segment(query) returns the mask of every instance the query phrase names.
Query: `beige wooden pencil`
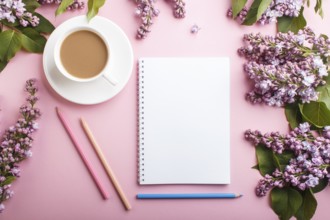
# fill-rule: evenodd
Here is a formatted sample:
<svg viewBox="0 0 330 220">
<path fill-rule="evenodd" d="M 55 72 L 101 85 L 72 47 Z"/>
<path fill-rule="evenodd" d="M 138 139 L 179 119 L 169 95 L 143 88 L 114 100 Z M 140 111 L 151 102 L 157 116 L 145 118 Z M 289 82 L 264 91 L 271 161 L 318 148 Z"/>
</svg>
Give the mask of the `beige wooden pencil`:
<svg viewBox="0 0 330 220">
<path fill-rule="evenodd" d="M 131 208 L 131 206 L 116 178 L 112 170 L 107 162 L 101 149 L 95 139 L 89 127 L 86 122 L 82 117 L 80 120 L 83 128 L 92 145 L 94 148 L 106 171 L 120 198 L 126 209 L 126 210 L 130 210 Z"/>
</svg>

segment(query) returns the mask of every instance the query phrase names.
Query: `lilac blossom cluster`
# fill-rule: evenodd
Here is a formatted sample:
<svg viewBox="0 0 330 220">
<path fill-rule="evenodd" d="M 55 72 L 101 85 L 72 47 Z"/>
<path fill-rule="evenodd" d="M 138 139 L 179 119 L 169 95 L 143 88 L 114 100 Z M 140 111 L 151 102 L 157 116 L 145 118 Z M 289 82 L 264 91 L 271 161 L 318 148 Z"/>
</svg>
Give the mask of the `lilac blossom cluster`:
<svg viewBox="0 0 330 220">
<path fill-rule="evenodd" d="M 267 24 L 274 22 L 277 22 L 277 18 L 285 16 L 294 17 L 298 17 L 301 9 L 304 3 L 303 0 L 273 0 L 268 7 L 261 17 L 257 22 L 262 25 Z M 244 21 L 247 15 L 248 10 L 247 7 L 245 7 L 238 13 L 237 18 L 240 22 Z M 232 17 L 233 15 L 232 9 L 228 9 L 227 16 Z"/>
<path fill-rule="evenodd" d="M 244 23 L 242 22 L 244 21 L 246 17 L 248 12 L 248 9 L 245 5 L 242 10 L 238 13 L 236 18 L 235 19 L 239 21 L 240 23 Z M 232 18 L 233 18 L 233 12 L 231 7 L 230 9 L 228 9 L 227 13 L 227 17 Z"/>
<path fill-rule="evenodd" d="M 277 187 L 281 188 L 285 186 L 291 186 L 296 187 L 301 190 L 312 188 L 319 184 L 320 180 L 325 179 L 328 181 L 330 177 L 328 168 L 330 167 L 330 126 L 325 127 L 322 136 L 314 137 L 310 130 L 310 124 L 306 122 L 301 124 L 287 135 L 282 135 L 277 132 L 263 134 L 259 131 L 253 131 L 249 130 L 245 132 L 245 137 L 248 141 L 252 142 L 254 146 L 261 144 L 278 154 L 282 154 L 285 150 L 293 153 L 293 156 L 283 170 L 277 169 L 272 173 L 264 175 L 264 178 L 260 180 L 256 188 L 256 192 L 257 196 L 265 196 L 267 192 L 273 187 Z"/>
<path fill-rule="evenodd" d="M 31 13 L 26 11 L 25 4 L 21 1 L 23 0 L 1 0 L 0 3 L 0 21 L 4 20 L 10 23 L 15 23 L 16 20 L 18 20 L 20 24 L 24 27 L 25 27 L 30 25 L 34 27 L 38 25 L 39 23 L 39 18 Z"/>
<path fill-rule="evenodd" d="M 23 161 L 23 160 L 32 156 L 31 148 L 33 140 L 32 135 L 38 128 L 38 125 L 36 121 L 40 116 L 41 114 L 39 109 L 35 107 L 36 102 L 38 101 L 38 97 L 36 95 L 37 89 L 35 80 L 31 79 L 26 82 L 25 90 L 29 95 L 26 100 L 28 104 L 21 106 L 20 111 L 21 116 L 14 125 L 8 128 L 4 133 L 1 140 L 0 145 L 0 212 L 2 212 L 5 207 L 3 203 L 6 199 L 7 200 L 13 196 L 13 192 L 11 189 L 11 182 L 16 178 L 20 176 L 19 162 Z"/>
<path fill-rule="evenodd" d="M 146 37 L 150 31 L 150 28 L 153 23 L 153 19 L 159 15 L 160 11 L 155 6 L 155 4 L 156 0 L 134 0 L 137 6 L 135 12 L 136 15 L 140 18 L 142 22 L 137 31 L 137 35 L 135 36 L 139 39 L 142 39 L 147 38 Z M 186 13 L 185 8 L 185 2 L 182 0 L 166 0 L 170 2 L 169 3 L 173 4 L 173 13 L 174 17 L 179 18 L 184 18 Z"/>
<path fill-rule="evenodd" d="M 150 27 L 153 23 L 153 18 L 159 15 L 159 10 L 155 8 L 155 0 L 135 0 L 137 7 L 135 13 L 135 14 L 141 18 L 142 22 L 142 23 L 138 29 L 137 31 L 137 35 L 136 35 L 138 39 L 144 39 L 150 31 Z"/>
<path fill-rule="evenodd" d="M 186 13 L 185 8 L 185 2 L 182 0 L 171 0 L 173 3 L 173 13 L 176 18 L 184 18 Z"/>
<path fill-rule="evenodd" d="M 274 0 L 262 15 L 260 19 L 259 18 L 258 23 L 263 24 L 261 25 L 268 24 L 273 22 L 277 22 L 277 18 L 280 17 L 286 16 L 293 17 L 298 17 L 301 9 L 303 5 L 303 0 Z"/>
<path fill-rule="evenodd" d="M 85 3 L 83 2 L 84 1 L 74 0 L 72 4 L 69 6 L 68 6 L 67 10 L 71 10 L 82 9 L 85 7 Z M 61 4 L 62 0 L 37 0 L 41 5 L 54 4 L 58 5 Z"/>
<path fill-rule="evenodd" d="M 249 34 L 245 35 L 243 40 L 246 45 L 238 50 L 239 55 L 248 60 L 244 65 L 244 71 L 254 83 L 254 89 L 247 94 L 246 98 L 253 103 L 264 103 L 271 106 L 280 106 L 297 101 L 304 103 L 308 103 L 318 99 L 317 87 L 325 84 L 324 77 L 328 75 L 328 67 L 325 62 L 330 55 L 330 41 L 323 36 L 317 37 L 311 29 L 307 27 L 296 34 L 291 32 L 287 33 L 277 33 L 276 36 L 263 36 L 260 34 Z"/>
</svg>

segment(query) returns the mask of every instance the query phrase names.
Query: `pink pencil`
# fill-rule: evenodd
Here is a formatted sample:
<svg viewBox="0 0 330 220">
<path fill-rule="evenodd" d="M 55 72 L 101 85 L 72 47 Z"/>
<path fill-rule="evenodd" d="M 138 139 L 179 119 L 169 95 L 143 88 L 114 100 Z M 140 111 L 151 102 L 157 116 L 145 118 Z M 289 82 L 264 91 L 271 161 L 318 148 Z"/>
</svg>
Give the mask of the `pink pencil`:
<svg viewBox="0 0 330 220">
<path fill-rule="evenodd" d="M 93 178 L 93 179 L 102 195 L 104 199 L 108 199 L 109 196 L 108 193 L 104 188 L 92 167 L 90 163 L 86 157 L 77 141 L 77 140 L 73 134 L 73 133 L 67 122 L 63 116 L 63 115 L 60 110 L 56 106 L 56 111 L 59 118 L 64 128 L 65 128 L 73 143 L 80 156 L 88 170 Z"/>
</svg>

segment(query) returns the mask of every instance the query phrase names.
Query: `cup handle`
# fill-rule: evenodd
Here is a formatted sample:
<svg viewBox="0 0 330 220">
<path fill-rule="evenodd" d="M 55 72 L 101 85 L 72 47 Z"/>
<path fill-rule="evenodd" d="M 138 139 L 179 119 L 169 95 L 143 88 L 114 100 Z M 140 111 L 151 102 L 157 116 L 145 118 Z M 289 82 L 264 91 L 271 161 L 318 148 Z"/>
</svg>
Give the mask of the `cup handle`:
<svg viewBox="0 0 330 220">
<path fill-rule="evenodd" d="M 102 77 L 109 83 L 113 86 L 116 86 L 118 84 L 118 80 L 116 78 L 104 75 Z"/>
</svg>

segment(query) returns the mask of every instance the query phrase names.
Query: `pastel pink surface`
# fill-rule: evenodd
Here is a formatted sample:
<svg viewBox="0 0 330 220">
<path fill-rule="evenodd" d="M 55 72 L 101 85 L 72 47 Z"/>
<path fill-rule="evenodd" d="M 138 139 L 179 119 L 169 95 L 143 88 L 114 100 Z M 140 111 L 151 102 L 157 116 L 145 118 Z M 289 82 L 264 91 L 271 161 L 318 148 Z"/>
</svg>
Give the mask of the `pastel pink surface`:
<svg viewBox="0 0 330 220">
<path fill-rule="evenodd" d="M 260 198 L 255 197 L 254 189 L 261 175 L 250 167 L 256 164 L 254 148 L 243 139 L 243 132 L 247 129 L 258 129 L 265 132 L 275 130 L 286 132 L 288 128 L 282 109 L 263 106 L 255 106 L 245 101 L 244 96 L 251 86 L 242 70 L 243 59 L 239 58 L 236 51 L 242 44 L 242 34 L 253 32 L 275 34 L 275 25 L 260 27 L 244 27 L 226 18 L 226 11 L 230 5 L 230 1 L 209 0 L 205 1 L 192 0 L 187 2 L 187 15 L 185 19 L 177 20 L 173 18 L 170 6 L 164 1 L 156 2 L 161 12 L 152 27 L 152 31 L 146 40 L 139 41 L 134 38 L 139 22 L 134 16 L 135 4 L 131 1 L 107 1 L 99 14 L 117 23 L 125 32 L 132 42 L 135 59 L 144 56 L 230 56 L 231 63 L 231 184 L 219 186 L 138 186 L 137 181 L 137 96 L 136 92 L 137 74 L 135 69 L 128 84 L 122 92 L 108 102 L 92 106 L 84 106 L 71 103 L 58 96 L 50 87 L 45 78 L 42 67 L 42 56 L 20 52 L 10 63 L 0 76 L 0 127 L 2 131 L 16 120 L 19 106 L 23 103 L 25 96 L 22 90 L 26 79 L 33 77 L 39 79 L 40 99 L 39 106 L 43 113 L 40 123 L 40 130 L 36 133 L 33 149 L 34 156 L 21 164 L 22 175 L 13 185 L 15 196 L 5 203 L 7 209 L 0 215 L 0 219 L 13 220 L 21 219 L 32 220 L 111 219 L 194 219 L 278 219 L 269 206 L 268 197 Z M 133 207 L 128 213 L 123 206 L 82 129 L 79 123 L 79 117 L 84 117 L 88 123 Z M 67 119 L 104 185 L 110 193 L 110 200 L 104 201 L 56 115 L 55 106 L 59 106 L 66 114 Z M 231 200 L 169 200 L 143 201 L 134 199 L 137 193 L 168 193 L 197 192 L 231 192 L 244 194 L 242 198 Z M 318 33 L 330 34 L 328 27 L 330 20 L 330 2 L 324 1 L 325 16 L 323 20 L 314 14 L 311 8 L 306 11 L 309 24 Z M 70 12 L 55 18 L 55 7 L 45 7 L 39 11 L 57 26 L 67 19 L 85 13 L 85 11 Z M 328 214 L 329 188 L 316 195 L 319 205 L 314 219 L 325 219 Z M 197 35 L 190 34 L 190 28 L 195 23 L 202 28 Z"/>
</svg>

